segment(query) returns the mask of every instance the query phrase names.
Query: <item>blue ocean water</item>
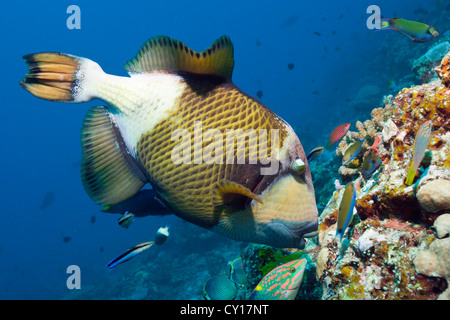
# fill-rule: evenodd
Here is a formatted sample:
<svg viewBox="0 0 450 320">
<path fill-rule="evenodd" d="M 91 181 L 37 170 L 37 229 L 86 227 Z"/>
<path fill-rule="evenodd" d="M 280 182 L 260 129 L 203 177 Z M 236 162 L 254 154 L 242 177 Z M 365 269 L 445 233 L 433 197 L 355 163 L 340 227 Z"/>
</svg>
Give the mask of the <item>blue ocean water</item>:
<svg viewBox="0 0 450 320">
<path fill-rule="evenodd" d="M 231 37 L 235 50 L 234 83 L 251 96 L 262 91 L 261 101 L 293 126 L 307 152 L 316 146 L 325 144 L 332 129 L 340 124 L 370 118 L 370 112 L 390 89 L 389 82 L 411 72 L 411 61 L 426 52 L 429 44 L 416 44 L 394 32 L 369 30 L 366 25 L 368 5 L 377 4 L 386 18 L 399 16 L 435 25 L 434 18 L 448 6 L 445 1 L 421 1 L 417 0 L 379 1 L 237 1 L 82 1 L 35 1 L 7 2 L 2 5 L 0 22 L 2 33 L 2 140 L 2 202 L 0 232 L 0 299 L 64 299 L 70 292 L 66 285 L 68 265 L 78 265 L 82 271 L 82 287 L 95 287 L 127 276 L 127 268 L 108 270 L 105 263 L 135 243 L 151 240 L 159 226 L 172 225 L 175 230 L 190 229 L 176 217 L 148 217 L 136 220 L 128 230 L 117 226 L 117 216 L 101 213 L 100 208 L 91 201 L 83 189 L 79 172 L 81 123 L 89 107 L 102 104 L 98 101 L 81 104 L 52 103 L 33 97 L 17 84 L 27 71 L 22 55 L 44 51 L 64 52 L 89 58 L 99 63 L 107 73 L 125 76 L 124 63 L 135 56 L 141 45 L 151 36 L 166 35 L 180 40 L 198 52 L 206 48 L 223 33 Z M 358 106 L 351 103 L 365 85 L 375 85 L 382 90 L 372 104 Z M 179 264 L 190 251 L 201 252 L 203 247 L 170 245 L 170 238 L 166 248 L 156 248 L 162 255 L 166 249 L 179 256 Z M 66 22 L 70 15 L 65 10 L 73 3 L 81 8 L 81 29 L 67 29 Z M 40 209 L 42 202 L 50 192 L 53 196 L 47 208 Z M 228 239 L 218 236 L 211 239 L 228 243 Z M 213 243 L 198 242 L 209 250 Z"/>
</svg>

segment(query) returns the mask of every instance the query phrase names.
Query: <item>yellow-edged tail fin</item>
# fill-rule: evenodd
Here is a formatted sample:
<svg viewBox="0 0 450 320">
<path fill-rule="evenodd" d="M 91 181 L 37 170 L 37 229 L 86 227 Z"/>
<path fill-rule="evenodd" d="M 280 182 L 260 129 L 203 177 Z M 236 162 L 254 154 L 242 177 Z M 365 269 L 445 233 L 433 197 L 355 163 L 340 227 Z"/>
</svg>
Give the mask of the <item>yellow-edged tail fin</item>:
<svg viewBox="0 0 450 320">
<path fill-rule="evenodd" d="M 416 174 L 416 168 L 415 170 L 414 166 L 412 162 L 411 165 L 408 171 L 408 174 L 406 179 L 405 184 L 409 186 L 412 185 L 413 182 Z"/>
<path fill-rule="evenodd" d="M 90 87 L 86 80 L 86 73 L 94 70 L 103 72 L 98 64 L 88 59 L 62 53 L 46 52 L 41 53 L 31 54 L 22 56 L 27 64 L 29 71 L 24 78 L 20 81 L 20 85 L 35 96 L 46 100 L 68 102 L 85 102 L 90 100 L 95 97 L 95 88 Z"/>
<path fill-rule="evenodd" d="M 381 29 L 389 28 L 390 26 L 390 24 L 388 20 L 384 21 L 381 21 Z"/>
</svg>

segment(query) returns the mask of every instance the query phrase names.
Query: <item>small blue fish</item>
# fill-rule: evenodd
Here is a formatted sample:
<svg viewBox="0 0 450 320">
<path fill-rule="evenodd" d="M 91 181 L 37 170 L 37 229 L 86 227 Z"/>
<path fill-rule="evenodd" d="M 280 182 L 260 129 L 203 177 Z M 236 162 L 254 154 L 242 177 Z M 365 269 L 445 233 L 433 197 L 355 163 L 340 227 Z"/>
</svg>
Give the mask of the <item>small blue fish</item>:
<svg viewBox="0 0 450 320">
<path fill-rule="evenodd" d="M 118 223 L 120 226 L 125 228 L 128 229 L 131 224 L 134 220 L 134 214 L 127 211 L 128 212 L 125 212 L 123 216 L 122 216 L 118 219 Z"/>
<path fill-rule="evenodd" d="M 356 199 L 356 195 L 353 183 L 349 183 L 345 189 L 339 208 L 338 216 L 337 221 L 337 228 L 335 238 L 339 236 L 339 241 L 341 244 L 344 233 L 346 229 L 352 221 L 354 208 Z"/>
<path fill-rule="evenodd" d="M 155 243 L 152 241 L 148 241 L 150 242 L 144 242 L 134 246 L 123 253 L 109 262 L 107 266 L 110 270 L 111 269 L 122 263 L 123 263 L 131 259 L 140 254 L 151 247 Z"/>
</svg>

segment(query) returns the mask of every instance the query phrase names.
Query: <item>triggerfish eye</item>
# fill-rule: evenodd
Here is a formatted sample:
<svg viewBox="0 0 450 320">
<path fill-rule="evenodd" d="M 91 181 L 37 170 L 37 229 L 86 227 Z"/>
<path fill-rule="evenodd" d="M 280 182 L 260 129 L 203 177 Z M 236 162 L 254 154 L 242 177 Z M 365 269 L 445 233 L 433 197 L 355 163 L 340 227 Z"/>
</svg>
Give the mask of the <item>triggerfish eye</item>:
<svg viewBox="0 0 450 320">
<path fill-rule="evenodd" d="M 302 175 L 305 171 L 305 163 L 299 158 L 298 158 L 291 163 L 290 170 L 293 175 Z"/>
</svg>

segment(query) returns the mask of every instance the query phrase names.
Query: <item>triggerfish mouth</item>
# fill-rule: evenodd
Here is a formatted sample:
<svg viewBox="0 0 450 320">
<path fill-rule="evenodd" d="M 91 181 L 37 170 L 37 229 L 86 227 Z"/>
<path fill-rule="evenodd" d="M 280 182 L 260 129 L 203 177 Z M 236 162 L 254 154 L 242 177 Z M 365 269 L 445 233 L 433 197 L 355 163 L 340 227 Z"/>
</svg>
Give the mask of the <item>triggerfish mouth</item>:
<svg viewBox="0 0 450 320">
<path fill-rule="evenodd" d="M 102 207 L 115 205 L 133 197 L 148 183 L 161 203 L 180 218 L 237 240 L 270 245 L 276 247 L 302 248 L 305 244 L 304 238 L 317 235 L 318 215 L 309 165 L 301 143 L 291 126 L 259 101 L 241 91 L 231 80 L 234 66 L 234 48 L 228 36 L 219 37 L 206 51 L 196 52 L 177 40 L 164 36 L 158 36 L 147 41 L 135 57 L 125 65 L 130 77 L 115 76 L 105 73 L 99 65 L 92 60 L 67 54 L 46 52 L 23 56 L 30 71 L 20 83 L 22 87 L 37 97 L 47 100 L 80 103 L 100 99 L 108 105 L 89 108 L 85 117 L 81 132 L 82 159 L 81 176 L 84 188 L 92 200 Z"/>
</svg>

